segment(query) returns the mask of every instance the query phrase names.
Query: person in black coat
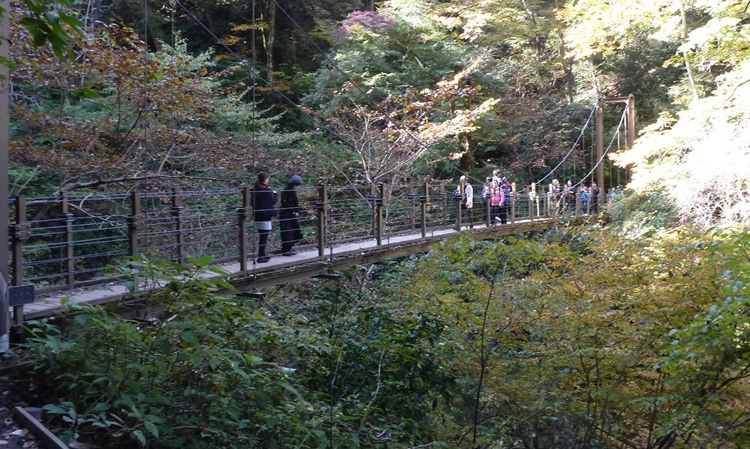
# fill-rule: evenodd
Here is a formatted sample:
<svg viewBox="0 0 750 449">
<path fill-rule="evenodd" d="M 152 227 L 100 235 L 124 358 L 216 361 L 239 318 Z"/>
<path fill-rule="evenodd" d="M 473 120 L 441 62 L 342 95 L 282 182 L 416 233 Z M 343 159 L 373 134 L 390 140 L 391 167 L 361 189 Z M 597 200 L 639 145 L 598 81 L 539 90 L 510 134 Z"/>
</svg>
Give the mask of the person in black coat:
<svg viewBox="0 0 750 449">
<path fill-rule="evenodd" d="M 295 254 L 292 250 L 293 246 L 303 239 L 298 219 L 300 213 L 302 209 L 300 207 L 296 189 L 302 184 L 302 178 L 298 175 L 293 175 L 285 189 L 281 191 L 281 205 L 279 219 L 281 232 L 282 248 L 282 256 L 291 256 Z"/>
<path fill-rule="evenodd" d="M 260 172 L 254 185 L 251 189 L 251 205 L 256 228 L 259 234 L 259 245 L 257 263 L 267 263 L 271 259 L 266 254 L 267 241 L 272 229 L 272 218 L 277 215 L 275 205 L 278 199 L 277 192 L 267 186 L 271 176 L 264 172 Z"/>
</svg>

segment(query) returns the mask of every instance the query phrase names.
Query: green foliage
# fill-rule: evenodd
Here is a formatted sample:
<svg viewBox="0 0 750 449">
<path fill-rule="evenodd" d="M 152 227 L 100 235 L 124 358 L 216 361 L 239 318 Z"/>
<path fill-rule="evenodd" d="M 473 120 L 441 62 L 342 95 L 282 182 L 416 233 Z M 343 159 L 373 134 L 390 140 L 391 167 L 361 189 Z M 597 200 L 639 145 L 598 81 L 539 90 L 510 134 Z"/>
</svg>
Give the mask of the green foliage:
<svg viewBox="0 0 750 449">
<path fill-rule="evenodd" d="M 43 169 L 39 167 L 30 167 L 11 162 L 8 168 L 8 174 L 10 186 L 9 196 L 26 195 L 32 197 L 41 197 L 56 189 L 59 182 L 59 176 L 52 172 Z"/>
<path fill-rule="evenodd" d="M 742 447 L 745 436 L 743 401 L 748 393 L 740 381 L 745 375 L 746 363 L 734 356 L 722 364 L 718 358 L 705 359 L 707 366 L 714 362 L 714 371 L 703 372 L 700 366 L 686 365 L 687 373 L 668 371 L 675 323 L 706 322 L 696 311 L 727 318 L 714 326 L 726 343 L 715 348 L 727 348 L 746 337 L 744 308 L 724 315 L 711 306 L 724 287 L 715 281 L 724 266 L 745 267 L 743 249 L 748 233 L 733 240 L 722 239 L 709 246 L 687 235 L 647 246 L 607 235 L 583 234 L 501 244 L 459 240 L 434 252 L 404 274 L 392 287 L 404 304 L 414 304 L 411 313 L 436 314 L 449 324 L 441 341 L 439 361 L 453 378 L 452 408 L 435 411 L 442 424 L 441 441 L 459 441 L 479 422 L 478 441 L 498 441 L 543 448 L 616 447 L 624 442 L 635 447 L 697 447 L 703 443 L 721 441 L 729 447 Z M 731 379 L 735 388 L 704 390 L 704 379 Z M 479 408 L 470 391 L 481 388 Z M 747 292 L 728 284 L 743 299 Z M 489 305 L 486 323 L 482 318 L 485 305 Z M 482 351 L 482 337 L 491 350 Z M 727 431 L 711 431 L 718 426 L 726 426 Z M 685 438 L 696 442 L 681 446 Z M 699 395 L 710 395 L 710 404 Z"/>
<path fill-rule="evenodd" d="M 559 229 L 533 238 L 486 241 L 455 238 L 423 257 L 390 263 L 380 268 L 353 267 L 338 279 L 313 281 L 303 286 L 288 286 L 263 298 L 223 298 L 216 292 L 230 287 L 222 280 L 205 276 L 211 259 L 191 260 L 191 266 L 134 260 L 128 274 L 164 287 L 146 298 L 155 319 L 128 320 L 96 307 L 74 307 L 56 320 L 30 323 L 30 337 L 23 353 L 15 356 L 13 382 L 35 386 L 47 399 L 46 410 L 71 439 L 106 438 L 107 446 L 208 447 L 398 447 L 426 445 L 465 448 L 478 446 L 560 448 L 631 446 L 649 449 L 713 447 L 744 448 L 750 437 L 747 418 L 750 326 L 747 313 L 750 240 L 748 232 L 696 235 L 683 231 L 645 245 L 607 233 Z"/>
<path fill-rule="evenodd" d="M 654 237 L 660 233 L 669 230 L 679 222 L 676 205 L 663 189 L 652 188 L 641 191 L 627 191 L 625 195 L 617 195 L 612 205 L 608 211 L 616 230 L 629 238 L 638 239 Z"/>
<path fill-rule="evenodd" d="M 72 58 L 71 45 L 71 34 L 80 34 L 83 24 L 75 14 L 70 12 L 71 3 L 67 0 L 56 0 L 51 3 L 57 6 L 56 10 L 50 9 L 49 2 L 42 0 L 23 0 L 23 3 L 31 14 L 21 19 L 21 23 L 31 35 L 35 46 L 40 47 L 48 44 L 59 59 Z M 15 69 L 15 64 L 11 61 L 5 60 L 0 62 L 1 63 Z M 0 8 L 0 18 L 7 12 Z"/>
<path fill-rule="evenodd" d="M 18 381 L 40 383 L 51 402 L 44 408 L 68 429 L 65 435 L 68 440 L 106 436 L 110 444 L 140 445 L 152 447 L 244 447 L 260 440 L 277 444 L 304 439 L 306 430 L 300 428 L 307 403 L 301 399 L 288 375 L 275 363 L 265 360 L 293 330 L 275 325 L 263 316 L 231 299 L 215 296 L 216 290 L 230 288 L 224 280 L 206 278 L 201 273 L 208 269 L 223 275 L 227 274 L 208 267 L 210 259 L 191 260 L 196 266 L 190 267 L 139 260 L 132 261 L 132 269 L 141 276 L 157 275 L 165 287 L 147 301 L 161 310 L 156 320 L 144 322 L 125 319 L 97 307 L 75 307 L 66 311 L 61 324 L 55 325 L 48 320 L 28 323 L 30 336 L 17 364 L 32 363 L 29 376 Z"/>
</svg>

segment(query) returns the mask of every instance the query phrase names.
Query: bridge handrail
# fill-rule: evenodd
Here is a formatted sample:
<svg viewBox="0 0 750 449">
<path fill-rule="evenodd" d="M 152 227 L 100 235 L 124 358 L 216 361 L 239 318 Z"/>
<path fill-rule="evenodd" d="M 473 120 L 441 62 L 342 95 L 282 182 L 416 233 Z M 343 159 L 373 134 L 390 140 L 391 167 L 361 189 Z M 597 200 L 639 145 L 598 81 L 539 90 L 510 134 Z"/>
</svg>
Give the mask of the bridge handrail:
<svg viewBox="0 0 750 449">
<path fill-rule="evenodd" d="M 251 209 L 243 204 L 244 189 L 209 191 L 160 191 L 120 193 L 109 195 L 96 194 L 30 198 L 19 196 L 14 200 L 10 216 L 11 279 L 14 285 L 34 283 L 40 293 L 111 281 L 119 276 L 111 267 L 119 265 L 125 257 L 141 255 L 162 260 L 183 261 L 189 256 L 212 256 L 221 261 L 239 260 L 245 273 L 252 268 L 258 235 L 252 223 Z M 395 185 L 303 186 L 297 190 L 304 212 L 298 219 L 304 235 L 303 246 L 317 246 L 319 258 L 325 258 L 328 250 L 334 246 L 361 239 L 375 239 L 378 245 L 386 244 L 396 236 L 421 233 L 424 238 L 455 226 L 458 219 L 458 203 L 453 201 L 453 187 L 443 183 L 412 182 Z M 582 205 L 580 196 L 572 203 L 561 196 L 542 191 L 532 199 L 528 190 L 513 194 L 508 221 L 556 216 L 567 213 L 584 214 L 591 211 L 592 204 Z M 483 206 L 480 189 L 475 187 L 473 216 L 475 224 L 492 225 L 495 220 Z M 279 239 L 270 239 L 270 251 L 278 250 Z M 461 222 L 463 229 L 468 224 L 464 215 Z"/>
</svg>

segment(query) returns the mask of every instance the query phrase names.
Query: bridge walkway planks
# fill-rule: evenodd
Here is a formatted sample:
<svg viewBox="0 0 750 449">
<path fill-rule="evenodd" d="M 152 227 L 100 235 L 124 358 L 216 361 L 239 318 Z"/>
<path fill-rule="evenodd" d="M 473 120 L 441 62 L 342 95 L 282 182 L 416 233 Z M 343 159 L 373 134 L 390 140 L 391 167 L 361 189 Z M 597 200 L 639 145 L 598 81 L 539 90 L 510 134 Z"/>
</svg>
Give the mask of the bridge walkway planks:
<svg viewBox="0 0 750 449">
<path fill-rule="evenodd" d="M 272 285 L 300 280 L 324 273 L 331 269 L 341 269 L 357 264 L 377 262 L 427 251 L 434 246 L 460 232 L 450 228 L 431 230 L 424 239 L 420 232 L 384 237 L 382 245 L 378 246 L 375 237 L 328 247 L 323 258 L 319 256 L 317 248 L 306 249 L 290 257 L 274 255 L 267 264 L 254 264 L 252 260 L 248 261 L 248 273 L 242 273 L 239 262 L 216 265 L 230 273 L 229 280 L 238 290 L 256 288 L 262 288 Z M 60 292 L 38 297 L 34 303 L 26 305 L 24 309 L 24 320 L 37 319 L 51 315 L 60 310 L 64 301 L 76 304 L 102 304 L 117 301 L 132 294 L 123 282 L 112 283 Z M 465 229 L 460 231 L 481 238 L 487 238 L 524 233 L 544 229 L 555 220 L 546 218 L 532 220 L 519 218 L 516 223 L 488 227 L 483 224 L 475 226 L 472 230 Z"/>
</svg>

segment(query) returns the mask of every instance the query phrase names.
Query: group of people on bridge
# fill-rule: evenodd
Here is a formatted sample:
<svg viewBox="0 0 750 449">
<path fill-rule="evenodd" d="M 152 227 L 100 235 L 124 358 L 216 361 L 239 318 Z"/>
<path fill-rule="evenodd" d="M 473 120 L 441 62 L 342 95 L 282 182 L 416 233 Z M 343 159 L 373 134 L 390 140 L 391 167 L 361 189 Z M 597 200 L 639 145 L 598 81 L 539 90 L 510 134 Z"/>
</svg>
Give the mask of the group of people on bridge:
<svg viewBox="0 0 750 449">
<path fill-rule="evenodd" d="M 260 172 L 254 185 L 250 190 L 250 205 L 253 211 L 255 226 L 259 236 L 259 241 L 257 263 L 267 263 L 270 259 L 266 251 L 268 239 L 272 229 L 272 218 L 278 215 L 281 232 L 282 250 L 282 256 L 292 256 L 296 253 L 292 249 L 294 245 L 301 241 L 303 237 L 298 218 L 302 210 L 297 194 L 297 189 L 303 182 L 301 176 L 295 175 L 290 178 L 286 186 L 281 192 L 281 200 L 280 209 L 276 209 L 276 204 L 278 200 L 278 195 L 276 191 L 269 187 L 270 175 L 265 172 Z"/>
<path fill-rule="evenodd" d="M 273 218 L 277 216 L 281 232 L 282 256 L 292 256 L 296 253 L 291 249 L 303 239 L 299 218 L 302 211 L 296 191 L 302 184 L 302 178 L 298 175 L 292 176 L 282 191 L 280 209 L 275 208 L 280 196 L 269 186 L 270 176 L 267 172 L 260 172 L 254 185 L 250 190 L 250 202 L 256 229 L 259 235 L 257 263 L 267 263 L 270 259 L 267 253 L 268 240 L 273 228 Z M 550 185 L 549 196 L 550 213 L 554 214 L 574 211 L 592 215 L 598 213 L 602 192 L 595 181 L 590 187 L 583 183 L 575 184 L 569 179 L 564 187 L 555 178 Z M 501 176 L 500 170 L 494 169 L 491 176 L 486 177 L 480 197 L 482 204 L 483 221 L 491 226 L 507 224 L 513 212 L 513 196 L 516 187 L 507 177 Z M 474 188 L 466 175 L 462 175 L 453 196 L 458 206 L 454 229 L 460 231 L 462 224 L 467 224 L 470 230 L 474 228 Z M 612 187 L 606 199 L 610 205 L 617 194 L 621 193 L 619 187 Z M 536 193 L 532 185 L 532 200 Z"/>
<path fill-rule="evenodd" d="M 511 196 L 514 188 L 507 177 L 500 176 L 500 170 L 495 169 L 491 176 L 487 177 L 481 193 L 481 197 L 483 213 L 483 217 L 489 217 L 489 225 L 506 224 L 511 212 L 512 201 Z M 460 212 L 461 216 L 457 218 L 454 229 L 460 230 L 459 225 L 465 215 L 470 229 L 474 227 L 473 213 L 474 205 L 474 189 L 466 175 L 460 176 L 460 183 L 454 193 L 454 198 L 460 205 Z"/>
<path fill-rule="evenodd" d="M 602 192 L 598 184 L 593 181 L 590 187 L 583 183 L 575 184 L 569 179 L 563 187 L 557 178 L 552 180 L 549 191 L 550 207 L 549 214 L 563 214 L 574 211 L 578 213 L 594 215 L 599 213 L 599 208 Z M 512 212 L 513 194 L 515 190 L 515 184 L 510 182 L 507 177 L 500 175 L 500 171 L 496 169 L 486 179 L 482 189 L 481 196 L 483 216 L 489 225 L 506 224 L 509 217 Z M 474 228 L 474 188 L 466 175 L 462 175 L 453 196 L 454 200 L 459 204 L 459 212 L 453 229 L 459 230 L 463 224 L 468 224 L 469 230 Z M 611 188 L 606 197 L 607 204 L 611 206 L 616 196 L 623 193 L 621 187 L 617 186 Z M 532 199 L 537 196 L 533 185 L 530 194 Z"/>
</svg>

